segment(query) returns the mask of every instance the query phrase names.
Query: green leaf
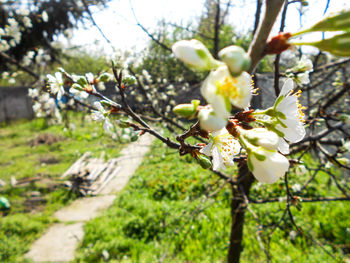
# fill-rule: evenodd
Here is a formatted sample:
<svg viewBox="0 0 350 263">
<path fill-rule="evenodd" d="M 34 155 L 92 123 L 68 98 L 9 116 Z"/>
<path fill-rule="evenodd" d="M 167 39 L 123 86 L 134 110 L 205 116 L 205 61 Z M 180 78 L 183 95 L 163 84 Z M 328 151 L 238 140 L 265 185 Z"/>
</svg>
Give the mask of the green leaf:
<svg viewBox="0 0 350 263">
<path fill-rule="evenodd" d="M 350 10 L 344 10 L 339 13 L 335 15 L 328 17 L 327 17 L 314 25 L 310 28 L 306 30 L 304 30 L 293 35 L 298 35 L 310 32 L 323 31 L 341 31 L 345 30 L 350 29 Z"/>
<path fill-rule="evenodd" d="M 291 44 L 298 45 L 308 45 L 313 46 L 323 51 L 326 51 L 332 54 L 337 56 L 350 57 L 350 32 L 348 32 L 343 34 L 337 35 L 331 38 L 322 40 L 317 42 L 311 42 L 293 43 Z"/>
</svg>

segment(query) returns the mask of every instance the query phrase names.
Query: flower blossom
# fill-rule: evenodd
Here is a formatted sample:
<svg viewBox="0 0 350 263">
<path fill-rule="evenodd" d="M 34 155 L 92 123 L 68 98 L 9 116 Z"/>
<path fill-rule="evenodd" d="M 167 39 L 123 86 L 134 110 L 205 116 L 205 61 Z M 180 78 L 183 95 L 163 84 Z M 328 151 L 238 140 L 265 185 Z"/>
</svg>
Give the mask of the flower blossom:
<svg viewBox="0 0 350 263">
<path fill-rule="evenodd" d="M 287 158 L 283 155 L 279 153 L 275 150 L 269 150 L 264 148 L 260 146 L 261 147 L 254 147 L 248 155 L 248 166 L 250 170 L 259 182 L 261 182 L 270 184 L 274 183 L 288 171 L 289 167 L 289 162 Z"/>
<path fill-rule="evenodd" d="M 201 109 L 198 115 L 199 120 L 201 129 L 211 132 L 220 130 L 226 126 L 227 122 L 227 118 L 222 118 L 216 115 L 211 106 L 209 105 L 205 108 Z"/>
<path fill-rule="evenodd" d="M 95 108 L 97 108 L 97 112 L 95 109 L 92 113 L 92 119 L 99 122 L 100 121 L 104 121 L 103 127 L 106 132 L 110 131 L 110 130 L 113 126 L 108 117 L 108 110 L 107 112 L 99 101 L 95 101 L 94 104 Z"/>
<path fill-rule="evenodd" d="M 191 68 L 199 70 L 211 70 L 218 62 L 212 56 L 209 51 L 204 44 L 197 40 L 193 39 L 191 40 L 182 40 L 177 42 L 172 46 L 172 50 L 175 56 L 182 61 Z"/>
<path fill-rule="evenodd" d="M 62 74 L 61 72 L 57 72 L 56 71 L 55 76 L 53 76 L 49 74 L 47 76 L 50 89 L 53 94 L 57 94 L 57 100 L 60 100 L 62 96 L 65 92 L 63 85 L 64 84 L 63 81 Z"/>
<path fill-rule="evenodd" d="M 245 146 L 248 156 L 248 168 L 253 174 L 259 182 L 272 184 L 282 177 L 289 168 L 289 161 L 284 155 L 280 154 L 277 150 L 279 139 L 277 134 L 264 128 L 256 128 L 248 130 L 245 130 L 241 128 L 238 128 L 240 142 Z"/>
<path fill-rule="evenodd" d="M 212 133 L 210 142 L 204 147 L 199 151 L 208 156 L 213 156 L 213 170 L 225 169 L 227 165 L 228 166 L 233 166 L 233 156 L 237 155 L 240 151 L 241 147 L 238 141 L 224 128 Z"/>
<path fill-rule="evenodd" d="M 306 133 L 303 123 L 304 123 L 304 113 L 301 111 L 304 109 L 299 102 L 300 93 L 292 94 L 294 86 L 293 80 L 289 79 L 284 83 L 281 91 L 279 96 L 277 99 L 274 107 L 277 113 L 278 122 L 276 129 L 283 134 L 283 138 L 280 139 L 279 146 L 280 151 L 285 154 L 289 153 L 289 147 L 284 139 L 288 140 L 288 141 L 293 143 L 298 142 L 303 139 Z"/>
<path fill-rule="evenodd" d="M 252 95 L 251 81 L 251 77 L 248 73 L 244 72 L 236 78 L 232 77 L 227 66 L 223 65 L 211 72 L 204 82 L 201 88 L 201 93 L 208 103 L 212 105 L 213 109 L 217 115 L 223 118 L 227 118 L 230 114 L 231 108 L 231 104 L 239 108 L 245 108 L 249 106 Z"/>
</svg>

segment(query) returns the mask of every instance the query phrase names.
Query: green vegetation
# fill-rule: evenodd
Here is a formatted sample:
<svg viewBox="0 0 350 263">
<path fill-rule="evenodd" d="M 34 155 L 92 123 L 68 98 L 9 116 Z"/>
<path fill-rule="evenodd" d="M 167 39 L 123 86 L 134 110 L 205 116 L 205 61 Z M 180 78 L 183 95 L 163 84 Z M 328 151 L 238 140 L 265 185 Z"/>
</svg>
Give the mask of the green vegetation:
<svg viewBox="0 0 350 263">
<path fill-rule="evenodd" d="M 8 199 L 11 204 L 11 209 L 0 214 L 0 262 L 21 262 L 23 254 L 28 250 L 29 246 L 53 221 L 49 216 L 55 211 L 77 197 L 63 186 L 63 182 L 59 177 L 84 153 L 89 150 L 96 156 L 100 156 L 102 152 L 106 153 L 105 158 L 117 157 L 122 145 L 114 141 L 108 136 L 101 136 L 103 132 L 101 127 L 95 123 L 83 122 L 83 114 L 69 113 L 71 123 L 75 123 L 76 129 L 67 131 L 63 126 L 52 126 L 48 127 L 43 119 L 37 119 L 30 121 L 22 121 L 0 126 L 0 163 L 1 167 L 0 174 L 0 179 L 6 183 L 5 187 L 0 187 L 0 195 Z M 11 176 L 19 181 L 25 178 L 41 177 L 41 180 L 19 187 L 11 187 Z M 33 195 L 41 197 L 43 202 L 35 203 L 29 201 Z"/>
<path fill-rule="evenodd" d="M 222 182 L 217 183 L 217 177 L 203 169 L 190 158 L 179 157 L 177 153 L 165 148 L 157 140 L 148 156 L 132 178 L 127 187 L 120 193 L 113 206 L 101 216 L 87 223 L 85 227 L 85 236 L 77 255 L 76 262 L 157 262 L 164 257 L 164 262 L 225 262 L 228 245 L 230 226 L 230 189 L 226 186 L 221 189 L 218 194 L 207 200 L 204 196 L 212 185 L 211 193 L 220 187 Z M 271 226 L 280 220 L 286 205 L 285 201 L 274 203 L 254 205 L 252 207 L 266 229 L 261 232 L 264 239 L 269 237 L 272 262 L 334 262 L 332 258 L 313 242 L 296 232 L 288 217 L 273 233 Z M 346 248 L 350 244 L 349 221 L 350 205 L 346 202 L 334 202 L 330 203 L 302 203 L 299 209 L 292 207 L 296 222 L 306 233 L 325 245 L 325 249 L 342 262 Z M 259 226 L 251 214 L 247 212 L 244 233 L 244 250 L 241 262 L 266 262 L 266 258 L 258 243 L 256 235 Z M 255 183 L 251 196 L 255 198 L 270 196 L 286 196 L 283 180 L 273 185 L 262 185 Z M 311 189 L 317 189 L 317 194 L 340 195 L 328 182 L 329 175 L 321 174 L 309 188 L 311 192 L 301 194 L 316 195 Z M 290 173 L 290 184 L 303 182 L 310 174 L 298 175 Z M 305 160 L 312 167 L 312 160 L 309 155 Z"/>
</svg>

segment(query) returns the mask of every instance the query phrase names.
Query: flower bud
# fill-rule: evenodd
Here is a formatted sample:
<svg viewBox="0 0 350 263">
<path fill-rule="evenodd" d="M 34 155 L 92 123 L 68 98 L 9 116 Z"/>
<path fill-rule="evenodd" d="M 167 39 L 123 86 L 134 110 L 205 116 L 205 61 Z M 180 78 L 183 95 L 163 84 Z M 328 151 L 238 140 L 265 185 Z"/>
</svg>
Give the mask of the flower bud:
<svg viewBox="0 0 350 263">
<path fill-rule="evenodd" d="M 128 75 L 129 76 L 125 76 L 122 81 L 123 81 L 124 84 L 129 86 L 135 84 L 136 82 L 136 78 L 134 76 Z"/>
<path fill-rule="evenodd" d="M 130 141 L 133 142 L 137 141 L 139 138 L 139 134 L 134 134 L 136 135 L 131 136 Z"/>
<path fill-rule="evenodd" d="M 248 70 L 250 66 L 251 60 L 249 56 L 245 51 L 244 49 L 238 46 L 236 46 L 232 45 L 225 48 L 220 51 L 218 55 L 221 60 L 226 63 L 233 77 L 237 77 L 238 76 L 244 71 Z"/>
<path fill-rule="evenodd" d="M 201 109 L 198 115 L 199 120 L 201 129 L 211 132 L 212 131 L 216 131 L 220 130 L 225 127 L 227 123 L 227 119 L 219 117 L 216 115 L 212 108 L 203 108 L 205 109 Z"/>
<path fill-rule="evenodd" d="M 74 83 L 71 87 L 71 88 L 81 91 L 85 90 L 84 89 L 82 86 L 76 83 Z"/>
<path fill-rule="evenodd" d="M 183 62 L 190 67 L 194 69 L 203 71 L 208 70 L 215 68 L 218 62 L 212 56 L 209 51 L 204 45 L 204 44 L 197 40 L 194 39 L 190 40 L 182 40 L 177 42 L 172 46 L 172 50 L 175 56 Z"/>
<path fill-rule="evenodd" d="M 256 148 L 251 150 L 248 156 L 248 167 L 258 181 L 263 183 L 267 183 L 271 184 L 276 182 L 280 178 L 288 171 L 289 167 L 289 162 L 287 158 L 281 154 L 276 151 L 267 150 L 261 147 Z"/>
<path fill-rule="evenodd" d="M 129 128 L 130 127 L 130 123 L 126 121 L 122 120 L 118 120 L 117 123 L 120 128 Z"/>
<path fill-rule="evenodd" d="M 98 79 L 98 81 L 106 82 L 111 80 L 112 79 L 112 75 L 106 72 L 102 74 L 101 74 Z"/>
<path fill-rule="evenodd" d="M 203 169 L 209 169 L 212 165 L 210 158 L 205 155 L 201 154 L 197 154 L 195 158 L 198 163 L 200 164 Z"/>
<path fill-rule="evenodd" d="M 199 100 L 193 100 L 192 99 L 191 104 L 182 104 L 178 105 L 173 108 L 173 112 L 178 115 L 182 117 L 189 118 L 189 119 L 194 118 L 197 112 L 197 108 L 200 102 Z"/>
<path fill-rule="evenodd" d="M 276 133 L 275 133 L 264 128 L 256 128 L 249 130 L 239 129 L 239 131 L 244 137 L 248 142 L 255 146 L 261 146 L 266 149 L 271 150 L 276 150 L 278 146 L 279 138 Z"/>
<path fill-rule="evenodd" d="M 76 82 L 83 87 L 88 84 L 87 80 L 85 76 L 77 76 L 77 78 Z"/>
</svg>

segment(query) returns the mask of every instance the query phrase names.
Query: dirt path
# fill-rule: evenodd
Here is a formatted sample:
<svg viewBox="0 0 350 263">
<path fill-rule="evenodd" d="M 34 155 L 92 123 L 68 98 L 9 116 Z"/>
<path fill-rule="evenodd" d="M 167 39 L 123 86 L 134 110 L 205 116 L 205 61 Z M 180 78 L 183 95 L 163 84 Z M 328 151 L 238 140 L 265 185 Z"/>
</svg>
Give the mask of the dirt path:
<svg viewBox="0 0 350 263">
<path fill-rule="evenodd" d="M 34 242 L 30 250 L 25 256 L 35 262 L 68 262 L 73 260 L 75 255 L 75 251 L 84 234 L 83 228 L 86 222 L 98 216 L 100 212 L 112 205 L 116 195 L 114 194 L 123 188 L 141 163 L 144 156 L 148 151 L 152 143 L 153 139 L 150 135 L 145 134 L 137 141 L 129 145 L 121 151 L 121 157 L 118 158 L 118 166 L 120 169 L 117 176 L 104 188 L 99 196 L 82 198 L 74 201 L 72 204 L 57 211 L 53 216 L 61 222 L 56 224 L 49 228 L 43 236 Z"/>
</svg>

